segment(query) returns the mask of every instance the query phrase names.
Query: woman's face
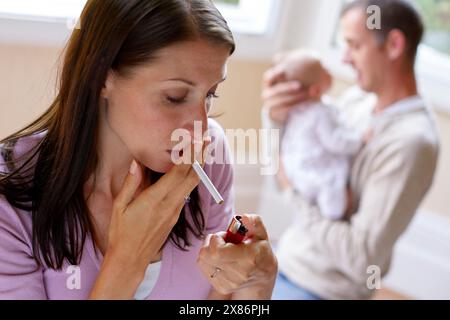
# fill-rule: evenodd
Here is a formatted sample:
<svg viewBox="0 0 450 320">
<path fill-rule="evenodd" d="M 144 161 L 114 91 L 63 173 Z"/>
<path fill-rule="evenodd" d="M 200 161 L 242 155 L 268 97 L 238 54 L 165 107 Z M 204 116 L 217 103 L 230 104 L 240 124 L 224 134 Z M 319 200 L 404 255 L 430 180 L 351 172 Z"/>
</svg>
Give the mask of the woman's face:
<svg viewBox="0 0 450 320">
<path fill-rule="evenodd" d="M 219 84 L 226 78 L 226 63 L 229 56 L 229 48 L 200 40 L 179 43 L 167 47 L 157 52 L 156 59 L 147 65 L 138 67 L 126 78 L 112 72 L 108 76 L 102 95 L 109 102 L 105 118 L 109 130 L 116 135 L 117 140 L 127 149 L 133 157 L 147 167 L 158 172 L 167 172 L 173 165 L 171 158 L 171 151 L 180 141 L 171 141 L 172 132 L 177 129 L 187 129 L 193 137 L 194 121 L 202 121 L 202 134 L 207 128 L 207 116 Z"/>
</svg>

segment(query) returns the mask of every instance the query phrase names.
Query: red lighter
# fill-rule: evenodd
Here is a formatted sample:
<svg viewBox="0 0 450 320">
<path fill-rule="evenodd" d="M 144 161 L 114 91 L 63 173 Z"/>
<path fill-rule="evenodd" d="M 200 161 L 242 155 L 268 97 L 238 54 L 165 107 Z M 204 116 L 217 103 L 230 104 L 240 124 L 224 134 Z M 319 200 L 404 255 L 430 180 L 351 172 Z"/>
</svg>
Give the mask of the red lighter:
<svg viewBox="0 0 450 320">
<path fill-rule="evenodd" d="M 234 216 L 227 230 L 227 232 L 224 240 L 228 243 L 238 244 L 242 242 L 244 240 L 248 230 L 244 225 L 241 220 L 243 218 L 240 216 Z"/>
</svg>

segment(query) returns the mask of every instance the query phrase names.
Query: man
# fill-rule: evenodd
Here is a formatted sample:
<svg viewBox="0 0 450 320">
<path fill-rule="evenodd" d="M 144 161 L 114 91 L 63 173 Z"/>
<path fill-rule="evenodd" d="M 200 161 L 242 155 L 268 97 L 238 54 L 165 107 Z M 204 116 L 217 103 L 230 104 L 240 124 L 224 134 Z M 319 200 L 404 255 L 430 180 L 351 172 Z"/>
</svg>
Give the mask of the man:
<svg viewBox="0 0 450 320">
<path fill-rule="evenodd" d="M 341 29 L 348 46 L 344 60 L 356 70 L 358 86 L 364 91 L 372 94 L 374 99 L 369 113 L 344 106 L 344 111 L 353 116 L 359 115 L 360 119 L 353 118 L 353 125 L 363 126 L 370 122 L 373 130 L 373 138 L 354 159 L 349 184 L 352 197 L 348 220 L 333 221 L 323 218 L 315 204 L 306 202 L 300 195 L 295 197 L 296 215 L 294 222 L 284 233 L 278 245 L 279 275 L 273 299 L 368 299 L 374 292 L 368 282 L 370 272 L 380 270 L 382 276 L 388 271 L 395 242 L 407 227 L 432 183 L 438 156 L 438 140 L 435 126 L 430 111 L 418 94 L 414 66 L 418 46 L 423 36 L 423 24 L 417 11 L 404 0 L 355 0 L 344 9 L 341 19 Z M 263 114 L 265 121 L 273 127 L 282 127 L 290 108 L 305 98 L 298 83 L 281 82 L 284 75 L 275 66 L 265 74 L 263 96 L 265 103 Z M 373 4 L 381 8 L 381 29 L 369 29 L 367 8 Z"/>
</svg>

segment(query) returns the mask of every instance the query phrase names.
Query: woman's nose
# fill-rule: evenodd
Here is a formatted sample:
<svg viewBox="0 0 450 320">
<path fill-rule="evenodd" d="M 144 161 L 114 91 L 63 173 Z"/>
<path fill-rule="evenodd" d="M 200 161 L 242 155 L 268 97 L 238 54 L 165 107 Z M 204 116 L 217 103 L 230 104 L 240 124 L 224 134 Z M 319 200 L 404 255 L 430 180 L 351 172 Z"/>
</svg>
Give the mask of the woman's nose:
<svg viewBox="0 0 450 320">
<path fill-rule="evenodd" d="M 207 126 L 208 112 L 206 103 L 205 103 L 194 106 L 188 110 L 189 114 L 186 117 L 187 122 L 185 124 L 185 128 L 189 130 L 190 131 L 194 132 L 196 128 L 200 127 L 200 122 L 201 124 L 202 132 L 206 131 Z"/>
</svg>

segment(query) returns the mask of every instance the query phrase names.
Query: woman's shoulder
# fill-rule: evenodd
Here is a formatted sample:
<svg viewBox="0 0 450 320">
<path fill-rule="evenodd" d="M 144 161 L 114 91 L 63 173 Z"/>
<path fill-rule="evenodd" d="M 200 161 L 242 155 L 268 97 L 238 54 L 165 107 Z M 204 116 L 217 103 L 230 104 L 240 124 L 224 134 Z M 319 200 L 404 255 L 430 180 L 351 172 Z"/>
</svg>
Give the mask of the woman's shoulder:
<svg viewBox="0 0 450 320">
<path fill-rule="evenodd" d="M 211 143 L 206 152 L 205 166 L 205 170 L 208 174 L 211 173 L 212 175 L 211 179 L 214 180 L 214 176 L 220 176 L 227 175 L 232 169 L 232 160 L 230 154 L 230 149 L 228 141 L 226 135 L 225 131 L 221 125 L 217 121 L 213 119 L 209 119 L 208 124 L 208 133 L 211 138 Z"/>
<path fill-rule="evenodd" d="M 221 196 L 227 195 L 232 192 L 233 178 L 233 165 L 228 141 L 224 130 L 218 122 L 213 119 L 209 119 L 208 126 L 209 136 L 211 136 L 211 143 L 206 150 L 204 170 L 218 190 L 223 195 Z M 209 197 L 208 191 L 202 187 L 200 190 L 204 193 L 204 195 Z"/>
<path fill-rule="evenodd" d="M 232 190 L 234 177 L 232 153 L 230 152 L 230 148 L 225 131 L 219 123 L 215 119 L 210 119 L 208 125 L 209 136 L 211 137 L 211 143 L 206 150 L 204 170 L 218 190 L 223 195 L 224 193 L 228 195 Z M 205 191 L 205 194 L 209 195 L 209 193 L 201 188 L 200 190 Z"/>
<path fill-rule="evenodd" d="M 31 245 L 32 222 L 31 213 L 20 209 L 14 206 L 10 203 L 5 195 L 0 193 L 0 239 L 2 239 L 6 236 L 12 237 L 28 244 Z M 1 144 L 0 147 L 1 152 L 0 159 L 0 173 L 8 174 L 9 170 L 8 162 L 13 162 L 15 167 L 19 166 L 28 158 L 27 155 L 42 139 L 45 135 L 45 132 L 42 132 L 19 138 L 14 144 Z"/>
<path fill-rule="evenodd" d="M 35 148 L 39 143 L 46 136 L 46 131 L 39 132 L 29 135 L 22 137 L 17 140 L 13 144 L 9 143 L 4 143 L 0 144 L 0 172 L 6 173 L 8 170 L 7 162 L 12 161 L 19 165 L 26 160 L 25 158 L 33 148 Z"/>
<path fill-rule="evenodd" d="M 217 135 L 219 139 L 220 138 L 225 138 L 225 131 L 218 121 L 212 118 L 209 118 L 208 121 L 208 133 L 210 134 Z"/>
</svg>

